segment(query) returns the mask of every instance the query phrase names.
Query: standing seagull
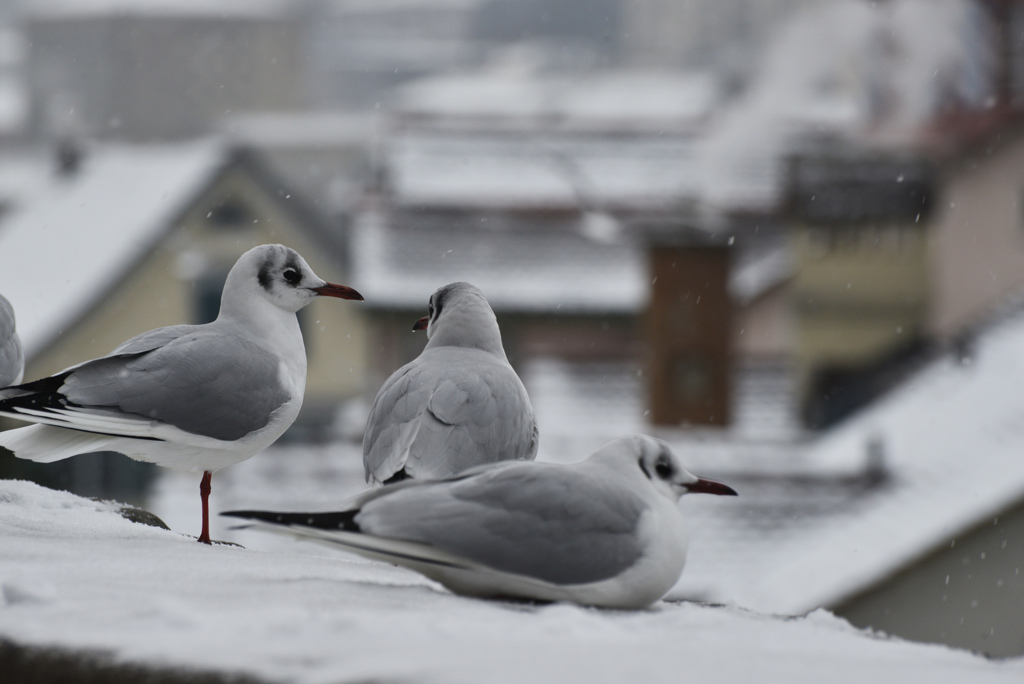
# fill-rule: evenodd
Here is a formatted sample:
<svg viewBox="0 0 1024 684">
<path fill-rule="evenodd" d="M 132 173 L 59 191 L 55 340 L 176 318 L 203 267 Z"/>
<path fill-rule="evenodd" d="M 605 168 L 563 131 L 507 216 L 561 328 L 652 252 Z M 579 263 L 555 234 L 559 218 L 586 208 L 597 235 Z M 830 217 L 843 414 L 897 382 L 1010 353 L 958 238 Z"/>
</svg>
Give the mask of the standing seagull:
<svg viewBox="0 0 1024 684">
<path fill-rule="evenodd" d="M 232 511 L 222 515 L 256 520 L 278 530 L 337 545 L 364 556 L 408 567 L 436 580 L 456 593 L 484 597 L 508 597 L 619 608 L 644 608 L 663 596 L 678 580 L 684 567 L 688 543 L 685 521 L 676 503 L 685 492 L 736 495 L 728 486 L 691 475 L 664 442 L 638 434 L 610 442 L 582 462 L 570 465 L 539 463 L 500 463 L 477 467 L 448 480 L 402 483 L 364 493 L 349 510 L 329 513 L 280 513 L 264 511 Z"/>
<path fill-rule="evenodd" d="M 200 542 L 209 543 L 208 502 L 212 472 L 249 458 L 275 441 L 294 421 L 302 402 L 306 376 L 306 355 L 296 313 L 318 296 L 362 300 L 356 290 L 319 279 L 297 252 L 281 245 L 262 245 L 243 254 L 226 277 L 218 319 L 206 325 L 179 325 L 155 329 L 130 339 L 105 357 L 82 363 L 53 376 L 0 390 L 0 414 L 41 424 L 0 433 L 0 444 L 23 458 L 46 463 L 95 451 L 116 451 L 135 459 L 178 469 L 204 472 L 200 487 L 203 515 Z"/>
<path fill-rule="evenodd" d="M 470 283 L 457 282 L 438 289 L 429 299 L 428 316 L 417 321 L 412 330 L 426 329 L 428 341 L 421 355 L 395 372 L 379 390 L 369 416 L 363 442 L 363 456 L 366 481 L 375 484 L 390 483 L 409 478 L 443 479 L 474 465 L 507 460 L 533 460 L 539 444 L 535 417 L 525 388 L 506 358 L 496 317 L 481 291 Z"/>
<path fill-rule="evenodd" d="M 21 381 L 24 370 L 24 357 L 20 340 L 16 332 L 15 319 L 13 308 L 5 297 L 0 296 L 0 387 L 15 384 Z"/>
</svg>

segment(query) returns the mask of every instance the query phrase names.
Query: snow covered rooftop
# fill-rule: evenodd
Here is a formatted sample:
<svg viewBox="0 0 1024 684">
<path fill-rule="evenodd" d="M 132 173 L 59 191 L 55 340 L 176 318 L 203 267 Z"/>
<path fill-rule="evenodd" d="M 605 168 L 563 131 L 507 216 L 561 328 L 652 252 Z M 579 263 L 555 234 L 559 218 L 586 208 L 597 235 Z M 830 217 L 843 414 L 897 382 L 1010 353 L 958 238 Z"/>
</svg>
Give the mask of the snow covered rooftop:
<svg viewBox="0 0 1024 684">
<path fill-rule="evenodd" d="M 770 570 L 742 594 L 759 609 L 799 612 L 818 605 L 831 605 L 882 579 L 953 537 L 997 516 L 1007 508 L 1024 500 L 1024 423 L 1024 395 L 1019 391 L 1024 381 L 1024 311 L 1019 311 L 979 337 L 970 360 L 961 364 L 950 356 L 939 360 L 912 381 L 841 426 L 809 449 L 810 459 L 838 462 L 862 455 L 871 440 L 880 445 L 893 483 L 866 502 L 859 514 L 806 529 L 817 540 L 814 545 L 794 545 L 778 555 Z"/>
<path fill-rule="evenodd" d="M 443 133 L 414 133 L 394 137 L 387 145 L 385 154 L 389 185 L 395 201 L 402 206 L 567 209 L 585 207 L 669 210 L 680 207 L 694 196 L 699 171 L 694 162 L 692 140 L 689 136 L 649 134 L 616 137 L 591 136 Z"/>
<path fill-rule="evenodd" d="M 632 130 L 666 131 L 693 128 L 700 125 L 712 110 L 719 96 L 717 83 L 711 75 L 700 73 L 653 71 L 614 71 L 566 75 L 537 75 L 526 69 L 505 69 L 466 74 L 430 77 L 401 87 L 392 105 L 397 114 L 410 119 L 425 120 L 442 127 L 456 121 L 465 126 L 468 120 L 503 121 L 513 127 L 532 127 L 606 130 L 624 126 Z"/>
<path fill-rule="evenodd" d="M 207 184 L 226 159 L 225 148 L 214 140 L 170 145 L 104 145 L 88 149 L 77 172 L 63 177 L 55 173 L 51 157 L 0 161 L 0 198 L 8 204 L 9 213 L 0 218 L 0 252 L 5 264 L 0 270 L 0 290 L 15 308 L 18 330 L 29 358 L 91 307 L 100 295 L 116 284 L 133 265 L 149 252 L 170 227 L 177 213 Z"/>
<path fill-rule="evenodd" d="M 364 146 L 368 148 L 375 131 L 376 122 L 373 115 L 342 111 L 278 112 L 248 112 L 222 119 L 219 129 L 229 138 L 242 144 L 264 149 L 287 148 L 328 148 Z"/>
<path fill-rule="evenodd" d="M 486 226 L 445 227 L 403 226 L 391 225 L 376 213 L 364 214 L 351 231 L 352 282 L 372 306 L 423 309 L 429 294 L 442 285 L 460 280 L 471 282 L 481 288 L 496 311 L 552 311 L 599 313 L 635 313 L 644 306 L 647 296 L 647 275 L 642 251 L 632 244 L 596 242 L 570 230 L 488 230 Z"/>
<path fill-rule="evenodd" d="M 737 507 L 726 507 L 715 501 L 700 505 L 684 499 L 683 507 L 694 516 L 693 561 L 677 590 L 682 595 L 729 601 L 759 611 L 796 614 L 821 606 L 831 606 L 869 587 L 930 552 L 949 539 L 995 517 L 1024 498 L 1024 423 L 1024 397 L 1019 390 L 1024 381 L 1024 311 L 1017 312 L 978 338 L 975 353 L 966 365 L 944 356 L 900 388 L 812 444 L 794 444 L 787 460 L 804 468 L 804 475 L 794 480 L 746 479 L 736 465 L 752 466 L 753 458 L 738 458 L 742 444 L 719 444 L 720 450 L 734 452 L 732 466 L 727 460 L 718 466 L 711 445 L 680 436 L 671 439 L 697 472 L 722 475 L 741 492 Z M 871 443 L 884 455 L 886 485 L 873 489 L 857 482 L 857 473 L 866 474 Z"/>
</svg>

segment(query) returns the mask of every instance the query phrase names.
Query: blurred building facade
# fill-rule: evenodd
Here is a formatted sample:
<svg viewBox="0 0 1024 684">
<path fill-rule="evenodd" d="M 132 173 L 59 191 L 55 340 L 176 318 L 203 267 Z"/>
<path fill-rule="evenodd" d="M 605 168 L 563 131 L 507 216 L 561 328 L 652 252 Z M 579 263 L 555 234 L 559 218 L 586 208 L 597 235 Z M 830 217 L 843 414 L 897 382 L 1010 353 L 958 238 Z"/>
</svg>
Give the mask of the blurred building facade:
<svg viewBox="0 0 1024 684">
<path fill-rule="evenodd" d="M 151 4 L 119 3 L 78 6 L 72 3 L 48 2 L 31 5 L 22 22 L 29 47 L 25 68 L 32 106 L 32 128 L 37 136 L 52 134 L 139 141 L 179 139 L 206 134 L 217 119 L 233 112 L 253 110 L 292 110 L 304 107 L 304 65 L 301 27 L 283 1 L 263 0 L 253 3 L 183 3 L 159 2 Z"/>
<path fill-rule="evenodd" d="M 929 295 L 928 230 L 937 189 L 929 163 L 906 155 L 837 155 L 793 158 L 789 185 L 794 276 L 791 295 L 796 325 L 796 383 L 803 400 L 804 422 L 817 428 L 827 425 L 873 397 L 875 376 L 900 357 L 918 352 L 927 337 L 927 318 L 931 303 Z"/>
</svg>

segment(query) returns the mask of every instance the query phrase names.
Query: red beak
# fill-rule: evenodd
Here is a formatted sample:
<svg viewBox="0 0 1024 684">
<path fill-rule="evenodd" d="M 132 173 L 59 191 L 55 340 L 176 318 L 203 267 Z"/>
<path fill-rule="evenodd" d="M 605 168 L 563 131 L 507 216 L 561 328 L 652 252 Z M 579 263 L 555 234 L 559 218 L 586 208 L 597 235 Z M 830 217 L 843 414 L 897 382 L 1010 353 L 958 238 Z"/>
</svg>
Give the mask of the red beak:
<svg viewBox="0 0 1024 684">
<path fill-rule="evenodd" d="M 727 485 L 706 479 L 699 478 L 697 482 L 687 486 L 687 490 L 691 493 L 703 493 L 719 495 L 738 496 L 737 492 Z"/>
<path fill-rule="evenodd" d="M 317 295 L 322 296 L 333 297 L 350 300 L 364 301 L 362 295 L 355 290 L 346 286 L 330 283 L 318 288 L 311 288 Z"/>
<path fill-rule="evenodd" d="M 429 317 L 425 316 L 417 320 L 414 325 L 412 329 L 414 332 L 427 329 L 429 322 Z"/>
</svg>

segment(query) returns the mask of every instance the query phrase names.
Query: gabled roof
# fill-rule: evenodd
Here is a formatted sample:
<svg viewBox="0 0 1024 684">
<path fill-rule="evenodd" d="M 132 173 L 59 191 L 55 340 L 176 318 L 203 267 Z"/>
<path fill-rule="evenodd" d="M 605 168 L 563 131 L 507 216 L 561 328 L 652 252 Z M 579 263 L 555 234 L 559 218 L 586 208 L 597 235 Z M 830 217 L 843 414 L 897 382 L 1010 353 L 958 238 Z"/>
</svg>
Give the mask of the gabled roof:
<svg viewBox="0 0 1024 684">
<path fill-rule="evenodd" d="M 10 207 L 10 214 L 0 218 L 0 251 L 4 264 L 0 271 L 0 290 L 13 304 L 27 357 L 34 355 L 90 308 L 103 293 L 115 286 L 130 268 L 151 251 L 192 199 L 207 186 L 229 157 L 221 143 L 208 141 L 169 145 L 111 145 L 94 148 L 84 156 L 79 171 L 64 177 L 53 172 L 50 157 L 9 161 L 0 159 L 0 192 Z"/>
<path fill-rule="evenodd" d="M 1017 310 L 978 338 L 971 358 L 962 364 L 950 355 L 936 360 L 911 381 L 804 449 L 800 459 L 818 469 L 848 478 L 812 478 L 786 483 L 751 480 L 745 487 L 754 495 L 752 505 L 743 503 L 744 487 L 736 508 L 712 502 L 684 501 L 684 507 L 694 519 L 696 552 L 679 588 L 681 593 L 734 602 L 745 607 L 767 612 L 800 613 L 821 606 L 832 606 L 871 587 L 947 543 L 950 538 L 968 532 L 1024 500 L 1024 392 L 1024 311 Z M 872 450 L 888 476 L 881 487 L 856 486 L 857 463 L 868 473 Z M 701 459 L 693 468 L 715 469 L 713 459 Z M 775 519 L 759 516 L 761 509 L 775 509 Z"/>
<path fill-rule="evenodd" d="M 260 189 L 339 262 L 345 262 L 345 248 L 327 220 L 305 202 L 292 195 L 251 149 L 231 146 L 216 138 L 184 143 L 135 145 L 107 144 L 93 146 L 83 155 L 80 168 L 63 176 L 55 173 L 52 155 L 35 153 L 18 158 L 0 158 L 0 217 L 0 252 L 5 262 L 0 271 L 0 290 L 15 307 L 19 333 L 28 359 L 83 316 L 174 228 L 184 212 L 229 167 L 241 168 Z"/>
</svg>

